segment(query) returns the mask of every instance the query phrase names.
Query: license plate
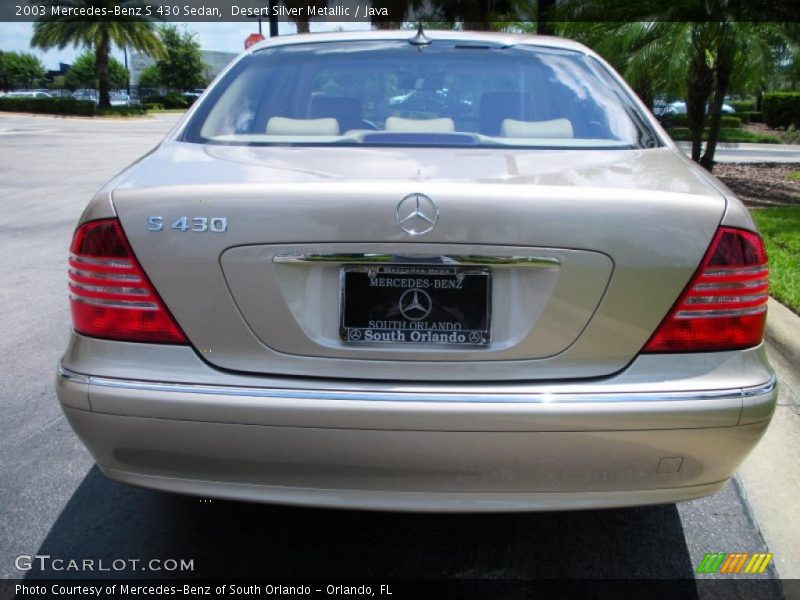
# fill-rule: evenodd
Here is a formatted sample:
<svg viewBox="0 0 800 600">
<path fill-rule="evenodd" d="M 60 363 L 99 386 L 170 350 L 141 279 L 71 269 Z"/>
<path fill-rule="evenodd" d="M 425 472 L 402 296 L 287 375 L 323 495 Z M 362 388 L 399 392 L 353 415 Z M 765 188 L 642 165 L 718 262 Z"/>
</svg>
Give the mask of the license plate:
<svg viewBox="0 0 800 600">
<path fill-rule="evenodd" d="M 468 267 L 393 265 L 343 266 L 341 272 L 341 309 L 340 336 L 345 342 L 366 344 L 374 343 L 475 346 L 486 345 L 490 340 L 490 311 L 491 273 L 488 268 Z"/>
</svg>

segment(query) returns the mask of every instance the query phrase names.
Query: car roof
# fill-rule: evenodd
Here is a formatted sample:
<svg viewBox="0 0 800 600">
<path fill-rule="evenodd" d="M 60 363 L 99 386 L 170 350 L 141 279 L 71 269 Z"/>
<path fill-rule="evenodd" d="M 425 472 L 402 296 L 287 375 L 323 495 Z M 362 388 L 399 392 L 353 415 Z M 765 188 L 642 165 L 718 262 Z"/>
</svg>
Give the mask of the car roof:
<svg viewBox="0 0 800 600">
<path fill-rule="evenodd" d="M 521 44 L 572 50 L 587 54 L 596 55 L 589 48 L 575 41 L 559 37 L 495 32 L 438 30 L 424 30 L 425 36 L 433 41 L 437 40 L 500 44 L 506 46 L 521 45 Z M 251 53 L 268 48 L 289 45 L 332 42 L 382 40 L 408 40 L 416 35 L 416 31 L 412 29 L 358 31 L 311 33 L 279 36 L 265 39 L 249 48 L 245 53 Z"/>
</svg>

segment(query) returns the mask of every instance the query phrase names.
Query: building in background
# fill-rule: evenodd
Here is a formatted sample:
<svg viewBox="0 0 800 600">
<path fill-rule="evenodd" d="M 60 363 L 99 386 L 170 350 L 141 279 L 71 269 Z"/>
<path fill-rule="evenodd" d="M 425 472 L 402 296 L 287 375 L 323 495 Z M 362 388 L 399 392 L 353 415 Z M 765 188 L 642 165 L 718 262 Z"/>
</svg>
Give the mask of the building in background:
<svg viewBox="0 0 800 600">
<path fill-rule="evenodd" d="M 208 50 L 201 50 L 202 61 L 206 66 L 204 73 L 205 80 L 210 81 L 220 73 L 237 55 L 237 53 Z M 148 55 L 140 53 L 134 53 L 131 55 L 130 68 L 130 81 L 132 86 L 138 87 L 141 74 L 147 67 L 153 65 L 156 61 Z"/>
</svg>

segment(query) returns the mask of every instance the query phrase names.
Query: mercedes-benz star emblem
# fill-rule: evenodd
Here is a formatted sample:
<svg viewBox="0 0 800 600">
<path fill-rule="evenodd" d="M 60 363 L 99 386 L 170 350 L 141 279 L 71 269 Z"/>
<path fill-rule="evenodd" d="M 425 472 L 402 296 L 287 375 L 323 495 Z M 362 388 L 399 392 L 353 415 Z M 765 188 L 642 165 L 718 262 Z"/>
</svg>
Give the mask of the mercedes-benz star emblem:
<svg viewBox="0 0 800 600">
<path fill-rule="evenodd" d="M 406 318 L 413 321 L 418 321 L 424 319 L 430 314 L 432 307 L 432 301 L 429 295 L 424 290 L 413 288 L 405 291 L 401 296 L 399 302 L 399 309 L 402 315 Z"/>
<path fill-rule="evenodd" d="M 430 232 L 435 226 L 439 217 L 439 210 L 435 202 L 429 197 L 423 194 L 414 193 L 406 196 L 398 203 L 396 211 L 396 219 L 397 223 L 403 230 L 412 235 L 421 235 Z"/>
</svg>

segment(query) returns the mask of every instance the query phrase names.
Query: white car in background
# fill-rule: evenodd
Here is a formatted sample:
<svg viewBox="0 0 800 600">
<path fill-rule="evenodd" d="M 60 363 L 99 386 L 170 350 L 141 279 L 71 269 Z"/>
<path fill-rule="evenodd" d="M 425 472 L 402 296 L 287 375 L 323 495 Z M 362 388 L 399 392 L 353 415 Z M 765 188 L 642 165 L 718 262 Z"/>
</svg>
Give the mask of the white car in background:
<svg viewBox="0 0 800 600">
<path fill-rule="evenodd" d="M 16 91 L 10 92 L 6 95 L 7 97 L 26 98 L 34 98 L 38 99 L 51 98 L 53 97 L 48 93 L 43 91 L 29 91 Z"/>
<path fill-rule="evenodd" d="M 127 93 L 123 92 L 115 92 L 110 95 L 110 102 L 111 106 L 129 106 L 131 103 L 131 97 Z"/>
<path fill-rule="evenodd" d="M 662 113 L 662 115 L 675 114 L 687 114 L 687 107 L 685 101 L 676 101 L 667 105 L 665 109 Z M 735 109 L 731 106 L 727 104 L 722 104 L 722 114 L 735 114 Z"/>
</svg>

